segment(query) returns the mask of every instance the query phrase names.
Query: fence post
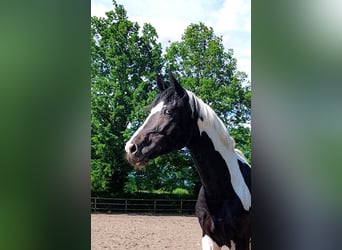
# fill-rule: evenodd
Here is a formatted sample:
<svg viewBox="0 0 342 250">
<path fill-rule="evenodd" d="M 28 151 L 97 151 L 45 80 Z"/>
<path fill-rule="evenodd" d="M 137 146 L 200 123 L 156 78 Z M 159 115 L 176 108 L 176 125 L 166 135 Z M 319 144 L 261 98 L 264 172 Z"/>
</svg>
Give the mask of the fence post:
<svg viewBox="0 0 342 250">
<path fill-rule="evenodd" d="M 157 201 L 155 199 L 154 201 L 154 213 L 156 213 L 156 205 Z"/>
<path fill-rule="evenodd" d="M 128 213 L 128 201 L 129 200 L 125 199 L 125 213 Z"/>
<path fill-rule="evenodd" d="M 181 213 L 182 215 L 183 213 L 183 199 L 181 199 L 180 209 Z"/>
<path fill-rule="evenodd" d="M 97 203 L 97 197 L 94 197 L 94 212 L 96 212 L 97 208 L 96 209 Z"/>
</svg>

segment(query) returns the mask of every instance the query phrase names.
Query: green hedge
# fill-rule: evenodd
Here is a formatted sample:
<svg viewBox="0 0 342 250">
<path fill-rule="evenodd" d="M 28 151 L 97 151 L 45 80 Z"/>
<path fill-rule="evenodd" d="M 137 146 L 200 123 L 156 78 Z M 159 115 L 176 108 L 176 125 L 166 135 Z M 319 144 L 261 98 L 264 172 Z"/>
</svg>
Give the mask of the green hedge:
<svg viewBox="0 0 342 250">
<path fill-rule="evenodd" d="M 171 193 L 167 193 L 163 192 L 157 193 L 159 192 L 144 192 L 126 193 L 110 194 L 106 193 L 92 193 L 91 196 L 94 197 L 103 197 L 118 198 L 149 199 L 197 199 L 197 195 L 187 194 L 185 190 L 176 189 Z"/>
</svg>

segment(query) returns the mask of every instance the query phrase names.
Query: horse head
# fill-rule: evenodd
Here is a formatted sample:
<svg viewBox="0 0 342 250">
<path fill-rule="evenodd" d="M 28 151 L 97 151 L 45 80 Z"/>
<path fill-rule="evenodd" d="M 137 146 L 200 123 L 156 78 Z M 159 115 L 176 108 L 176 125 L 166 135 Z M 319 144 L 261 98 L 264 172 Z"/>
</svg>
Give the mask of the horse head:
<svg viewBox="0 0 342 250">
<path fill-rule="evenodd" d="M 146 167 L 145 166 L 149 160 L 166 153 L 180 149 L 187 145 L 192 133 L 192 124 L 191 109 L 189 103 L 189 99 L 186 91 L 178 82 L 170 72 L 170 86 L 167 86 L 160 76 L 157 77 L 157 85 L 160 93 L 151 105 L 150 113 L 144 122 L 126 144 L 125 148 L 127 159 L 131 164 L 138 168 Z"/>
</svg>

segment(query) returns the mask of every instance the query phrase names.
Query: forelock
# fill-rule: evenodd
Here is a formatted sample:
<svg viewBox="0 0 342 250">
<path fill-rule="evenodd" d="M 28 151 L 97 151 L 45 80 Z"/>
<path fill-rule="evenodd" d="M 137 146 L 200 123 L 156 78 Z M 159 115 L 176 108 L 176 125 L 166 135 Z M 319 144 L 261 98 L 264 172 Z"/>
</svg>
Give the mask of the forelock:
<svg viewBox="0 0 342 250">
<path fill-rule="evenodd" d="M 176 93 L 174 89 L 169 87 L 165 90 L 157 95 L 156 99 L 151 103 L 150 108 L 150 109 L 157 105 L 159 102 L 164 101 L 165 104 L 169 103 L 175 100 L 176 96 Z"/>
</svg>

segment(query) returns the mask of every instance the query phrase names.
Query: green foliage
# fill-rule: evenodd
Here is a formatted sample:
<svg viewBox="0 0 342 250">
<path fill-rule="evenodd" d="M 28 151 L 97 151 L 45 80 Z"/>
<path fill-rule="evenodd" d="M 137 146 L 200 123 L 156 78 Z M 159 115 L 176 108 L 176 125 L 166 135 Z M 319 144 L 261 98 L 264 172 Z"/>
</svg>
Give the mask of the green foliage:
<svg viewBox="0 0 342 250">
<path fill-rule="evenodd" d="M 136 183 L 135 178 L 128 178 L 127 182 L 125 183 L 124 190 L 125 193 L 130 193 L 128 194 L 136 193 L 138 190 L 137 184 Z"/>
<path fill-rule="evenodd" d="M 167 192 L 163 190 L 154 190 L 150 191 L 142 190 L 138 190 L 132 193 L 124 192 L 125 193 L 107 194 L 103 193 L 102 195 L 101 193 L 97 196 L 106 196 L 114 198 L 130 198 L 135 199 L 133 198 L 142 199 L 195 199 L 197 198 L 197 194 L 186 194 L 186 192 L 182 193 L 175 194 L 171 192 Z"/>
<path fill-rule="evenodd" d="M 227 125 L 236 142 L 238 148 L 245 153 L 250 161 L 250 129 L 243 125 L 250 121 L 250 108 L 251 94 L 250 87 L 242 87 L 247 75 L 236 70 L 236 60 L 231 49 L 226 51 L 222 43 L 222 38 L 215 35 L 213 29 L 207 27 L 202 23 L 189 25 L 183 35 L 181 41 L 171 43 L 163 57 L 161 45 L 157 41 L 157 34 L 154 28 L 149 24 L 144 24 L 142 30 L 137 23 L 129 21 L 124 8 L 113 1 L 114 10 L 107 12 L 105 18 L 91 17 L 91 179 L 92 194 L 100 194 L 112 195 L 125 193 L 133 195 L 145 192 L 152 193 L 156 190 L 170 194 L 184 195 L 188 192 L 190 196 L 196 194 L 200 186 L 200 180 L 193 167 L 193 163 L 189 153 L 185 150 L 168 154 L 150 161 L 146 169 L 142 171 L 134 170 L 126 161 L 124 155 L 124 144 L 147 117 L 146 106 L 151 103 L 156 95 L 155 86 L 151 84 L 155 79 L 157 73 L 161 72 L 162 68 L 173 71 L 183 86 L 192 91 L 212 107 Z"/>
<path fill-rule="evenodd" d="M 170 193 L 177 188 L 183 188 L 188 190 L 190 194 L 195 193 L 195 182 L 199 182 L 200 180 L 193 168 L 193 163 L 190 155 L 183 155 L 182 152 L 173 152 L 150 161 L 145 170 L 134 170 L 129 174 L 125 189 L 128 192 L 133 192 L 137 190 L 143 190 L 151 192 L 158 190 L 168 193 Z"/>
<path fill-rule="evenodd" d="M 130 131 L 135 130 L 140 123 L 130 124 L 132 117 L 141 121 L 145 115 L 142 108 L 150 102 L 155 94 L 150 83 L 161 69 L 161 46 L 157 41 L 157 35 L 155 30 L 151 25 L 145 24 L 141 32 L 138 24 L 128 20 L 124 8 L 113 1 L 114 10 L 106 13 L 106 18 L 91 17 L 91 144 L 91 180 L 93 192 L 105 191 L 110 192 L 122 192 L 131 167 L 124 159 L 124 144 L 130 136 Z"/>
<path fill-rule="evenodd" d="M 178 196 L 187 195 L 189 194 L 189 191 L 186 189 L 181 188 L 177 188 L 173 190 L 172 193 L 173 194 L 180 195 Z"/>
</svg>

